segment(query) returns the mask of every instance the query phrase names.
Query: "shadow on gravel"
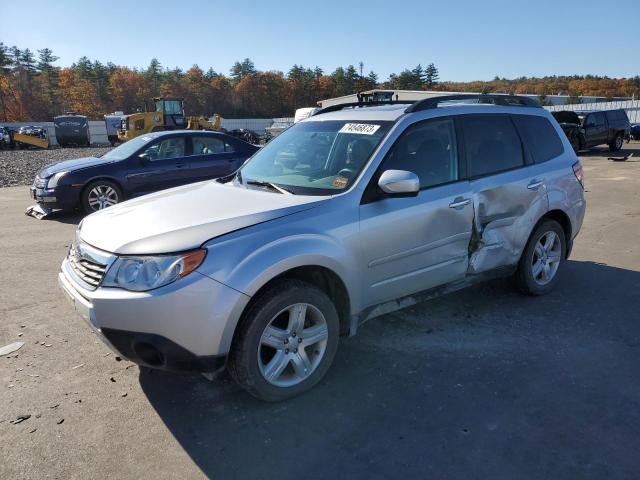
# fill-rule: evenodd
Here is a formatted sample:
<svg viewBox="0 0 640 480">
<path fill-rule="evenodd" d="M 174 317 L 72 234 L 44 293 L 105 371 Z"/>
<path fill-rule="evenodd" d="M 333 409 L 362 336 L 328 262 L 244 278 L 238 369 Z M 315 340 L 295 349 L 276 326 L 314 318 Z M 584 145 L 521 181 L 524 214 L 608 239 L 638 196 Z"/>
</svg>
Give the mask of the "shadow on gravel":
<svg viewBox="0 0 640 480">
<path fill-rule="evenodd" d="M 640 448 L 640 366 L 638 362 L 640 339 L 640 273 L 589 262 L 568 261 L 558 288 L 546 297 L 524 297 L 511 290 L 508 280 L 499 280 L 458 292 L 367 323 L 354 338 L 343 340 L 333 367 L 323 382 L 306 395 L 278 404 L 262 403 L 242 391 L 226 376 L 211 384 L 199 376 L 186 376 L 142 369 L 139 381 L 152 406 L 183 448 L 206 475 L 215 478 L 506 478 L 573 478 L 592 479 L 633 477 L 637 472 L 637 452 Z"/>
</svg>

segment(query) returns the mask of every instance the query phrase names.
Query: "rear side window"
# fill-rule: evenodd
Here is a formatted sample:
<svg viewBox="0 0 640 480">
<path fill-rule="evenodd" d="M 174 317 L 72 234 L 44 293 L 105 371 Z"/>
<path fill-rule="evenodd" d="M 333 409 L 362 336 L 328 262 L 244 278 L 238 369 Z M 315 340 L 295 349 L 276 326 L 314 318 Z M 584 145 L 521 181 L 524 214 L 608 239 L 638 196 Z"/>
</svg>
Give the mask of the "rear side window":
<svg viewBox="0 0 640 480">
<path fill-rule="evenodd" d="M 233 152 L 234 150 L 232 146 L 220 138 L 209 136 L 192 136 L 193 155 L 202 155 Z"/>
<path fill-rule="evenodd" d="M 513 115 L 513 119 L 536 163 L 541 163 L 552 159 L 562 154 L 564 150 L 563 145 L 555 129 L 550 122 L 546 118 L 538 116 L 522 115 Z"/>
<path fill-rule="evenodd" d="M 477 116 L 470 116 L 462 119 L 465 149 L 469 165 L 471 177 L 477 177 L 508 170 L 519 167 L 524 165 L 521 141 L 513 123 L 507 115 L 500 116 L 496 115 L 479 115 Z"/>
</svg>

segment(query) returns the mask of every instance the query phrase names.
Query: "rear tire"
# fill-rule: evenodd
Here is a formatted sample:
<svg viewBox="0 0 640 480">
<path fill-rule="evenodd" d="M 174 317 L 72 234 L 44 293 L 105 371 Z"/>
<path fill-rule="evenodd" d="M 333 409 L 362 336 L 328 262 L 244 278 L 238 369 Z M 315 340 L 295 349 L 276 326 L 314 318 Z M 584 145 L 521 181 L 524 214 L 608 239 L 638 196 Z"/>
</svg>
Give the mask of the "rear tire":
<svg viewBox="0 0 640 480">
<path fill-rule="evenodd" d="M 121 202 L 124 200 L 122 191 L 116 183 L 106 180 L 97 180 L 88 184 L 83 190 L 81 196 L 81 201 L 84 211 L 89 214 L 103 209 Z"/>
<path fill-rule="evenodd" d="M 229 361 L 229 372 L 234 380 L 252 395 L 266 401 L 281 401 L 298 395 L 312 388 L 323 378 L 332 363 L 338 346 L 339 320 L 335 306 L 325 293 L 313 285 L 297 280 L 286 279 L 275 282 L 256 297 L 243 316 L 232 345 Z"/>
<path fill-rule="evenodd" d="M 564 231 L 560 224 L 554 220 L 546 219 L 535 228 L 529 239 L 519 262 L 515 277 L 516 286 L 522 293 L 530 295 L 543 295 L 552 291 L 558 281 L 561 268 L 566 256 L 566 240 Z"/>
<path fill-rule="evenodd" d="M 613 142 L 609 144 L 609 150 L 613 152 L 622 149 L 623 144 L 624 140 L 622 135 L 618 134 L 615 138 Z"/>
</svg>

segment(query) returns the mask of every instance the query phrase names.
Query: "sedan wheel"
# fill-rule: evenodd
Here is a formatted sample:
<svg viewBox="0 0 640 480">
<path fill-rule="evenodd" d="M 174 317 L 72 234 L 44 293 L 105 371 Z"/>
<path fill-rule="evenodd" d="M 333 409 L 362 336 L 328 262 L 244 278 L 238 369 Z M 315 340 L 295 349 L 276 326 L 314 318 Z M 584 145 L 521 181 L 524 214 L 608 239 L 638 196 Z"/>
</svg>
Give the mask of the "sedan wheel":
<svg viewBox="0 0 640 480">
<path fill-rule="evenodd" d="M 82 197 L 82 203 L 84 210 L 88 213 L 92 213 L 109 207 L 121 202 L 123 198 L 121 191 L 116 184 L 108 181 L 97 181 L 87 186 L 84 191 Z"/>
<path fill-rule="evenodd" d="M 258 350 L 258 359 L 260 371 L 267 382 L 278 387 L 285 387 L 297 385 L 307 379 L 317 367 L 323 357 L 327 345 L 328 331 L 327 325 L 324 315 L 315 306 L 305 303 L 299 303 L 286 308 L 277 314 L 269 323 L 263 332 Z"/>
</svg>

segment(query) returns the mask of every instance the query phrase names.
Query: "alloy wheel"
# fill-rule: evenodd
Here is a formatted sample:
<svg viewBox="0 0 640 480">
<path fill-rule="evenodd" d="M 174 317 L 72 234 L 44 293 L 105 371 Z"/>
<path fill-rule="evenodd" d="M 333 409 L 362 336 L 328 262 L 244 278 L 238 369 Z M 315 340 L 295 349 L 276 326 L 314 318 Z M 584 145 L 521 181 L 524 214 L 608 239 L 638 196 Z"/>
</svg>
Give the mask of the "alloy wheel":
<svg viewBox="0 0 640 480">
<path fill-rule="evenodd" d="M 118 194 L 116 190 L 110 186 L 106 185 L 95 185 L 90 191 L 88 195 L 88 204 L 93 211 L 98 211 L 118 203 L 119 201 Z"/>
<path fill-rule="evenodd" d="M 289 387 L 299 384 L 308 378 L 320 363 L 325 353 L 329 333 L 326 319 L 319 309 L 309 303 L 297 303 L 282 310 L 268 323 L 261 337 L 258 349 L 258 363 L 261 374 L 268 383 L 278 387 Z"/>
<path fill-rule="evenodd" d="M 546 285 L 554 278 L 558 270 L 562 257 L 562 244 L 560 239 L 556 232 L 549 231 L 542 235 L 536 244 L 533 254 L 531 263 L 532 275 L 536 283 L 540 285 Z"/>
</svg>

